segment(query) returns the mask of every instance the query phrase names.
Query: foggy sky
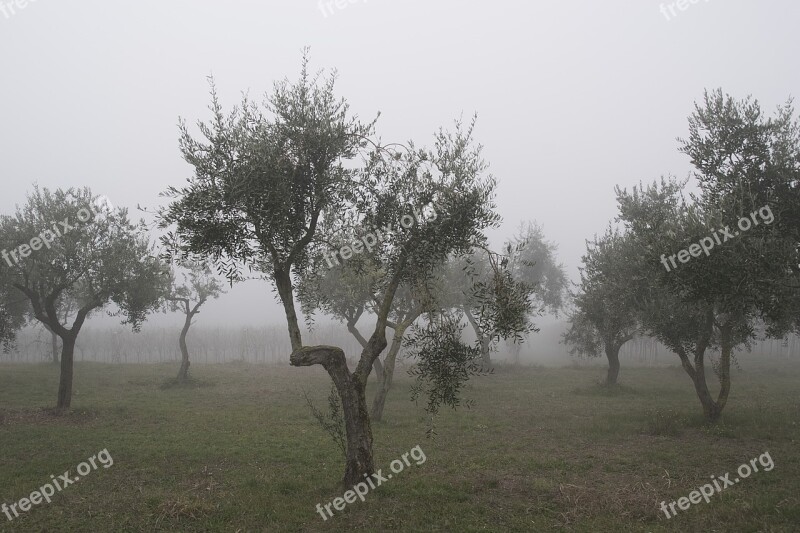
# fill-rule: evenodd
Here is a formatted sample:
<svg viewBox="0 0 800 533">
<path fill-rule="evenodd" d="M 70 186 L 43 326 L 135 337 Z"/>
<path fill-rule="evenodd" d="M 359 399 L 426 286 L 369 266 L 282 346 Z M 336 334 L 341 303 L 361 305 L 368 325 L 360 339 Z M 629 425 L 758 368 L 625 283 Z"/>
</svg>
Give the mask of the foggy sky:
<svg viewBox="0 0 800 533">
<path fill-rule="evenodd" d="M 11 214 L 35 183 L 49 188 L 87 185 L 119 206 L 155 208 L 163 202 L 157 195 L 169 185 L 180 186 L 192 171 L 179 154 L 177 119 L 209 119 L 207 75 L 213 74 L 225 108 L 239 103 L 242 90 L 259 99 L 278 79 L 298 77 L 302 47 L 311 47 L 311 69 L 338 69 L 338 92 L 364 120 L 383 113 L 376 129 L 384 141 L 430 144 L 435 129 L 478 113 L 476 136 L 499 183 L 497 203 L 505 225 L 492 235 L 496 245 L 529 218 L 541 222 L 548 238 L 559 243 L 559 255 L 574 280 L 587 238 L 601 232 L 616 213 L 613 185 L 631 186 L 669 174 L 684 177 L 690 170 L 688 158 L 677 151 L 676 137 L 687 135 L 687 117 L 705 89 L 719 88 L 739 98 L 752 93 L 769 111 L 799 91 L 800 77 L 797 62 L 800 4 L 796 1 L 700 0 L 667 21 L 656 0 L 528 2 L 517 1 L 383 0 L 355 1 L 324 16 L 317 1 L 245 1 L 169 0 L 128 2 L 36 0 L 7 18 L 0 11 L 0 138 L 1 214 Z M 282 319 L 268 284 L 250 283 L 207 305 L 201 318 L 222 323 L 261 324 Z"/>
</svg>

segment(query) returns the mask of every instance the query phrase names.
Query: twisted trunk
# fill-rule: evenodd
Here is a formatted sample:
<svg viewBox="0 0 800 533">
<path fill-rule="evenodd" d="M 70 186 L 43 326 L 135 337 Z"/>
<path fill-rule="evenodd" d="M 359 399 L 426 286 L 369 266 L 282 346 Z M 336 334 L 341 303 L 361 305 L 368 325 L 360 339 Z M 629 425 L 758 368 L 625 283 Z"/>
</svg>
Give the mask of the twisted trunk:
<svg viewBox="0 0 800 533">
<path fill-rule="evenodd" d="M 349 371 L 343 350 L 337 347 L 327 346 L 302 347 L 293 352 L 289 360 L 293 366 L 311 366 L 317 364 L 322 365 L 332 378 L 341 399 L 346 431 L 346 460 L 344 480 L 345 487 L 349 488 L 362 481 L 374 472 L 374 467 L 372 450 L 373 440 L 370 421 L 368 415 L 364 384 L 353 374 Z"/>
<path fill-rule="evenodd" d="M 712 317 L 707 335 L 698 342 L 695 353 L 693 366 L 686 353 L 681 350 L 678 354 L 681 359 L 683 367 L 692 380 L 698 397 L 701 403 L 705 419 L 713 423 L 718 421 L 727 402 L 731 384 L 730 379 L 730 363 L 733 346 L 732 338 L 733 332 L 733 326 L 730 321 L 720 328 L 721 351 L 719 377 L 720 389 L 716 402 L 712 397 L 707 384 L 705 372 L 704 355 L 711 338 Z"/>
<path fill-rule="evenodd" d="M 711 422 L 715 422 L 721 417 L 722 408 L 712 397 L 707 385 L 705 374 L 705 369 L 702 354 L 699 358 L 696 354 L 695 373 L 693 380 L 696 392 L 702 406 L 704 415 L 707 421 Z"/>
<path fill-rule="evenodd" d="M 341 348 L 329 346 L 303 347 L 301 335 L 294 306 L 293 291 L 288 269 L 282 266 L 275 269 L 275 279 L 279 294 L 285 309 L 292 348 L 290 362 L 291 366 L 305 366 L 322 365 L 331 377 L 341 398 L 346 432 L 346 462 L 344 480 L 345 487 L 352 487 L 374 473 L 373 452 L 373 440 L 365 393 L 367 380 L 376 360 L 387 345 L 385 331 L 393 300 L 399 286 L 407 257 L 401 253 L 397 271 L 387 286 L 385 294 L 376 311 L 377 319 L 374 331 L 362 352 L 356 368 L 351 374 L 348 368 L 344 353 Z"/>
<path fill-rule="evenodd" d="M 186 339 L 194 316 L 199 313 L 200 307 L 205 303 L 206 299 L 202 296 L 192 308 L 189 298 L 172 296 L 166 299 L 174 302 L 182 304 L 185 317 L 185 321 L 179 336 L 179 346 L 181 353 L 181 365 L 177 377 L 178 383 L 185 383 L 189 377 L 188 373 L 190 365 L 189 353 Z"/>
<path fill-rule="evenodd" d="M 627 342 L 633 339 L 634 335 L 632 334 L 621 333 L 614 337 L 608 338 L 604 341 L 605 352 L 609 363 L 605 385 L 612 386 L 617 384 L 620 370 L 620 366 L 619 353 L 623 345 Z"/>
<path fill-rule="evenodd" d="M 186 341 L 187 334 L 191 325 L 191 315 L 187 314 L 186 319 L 179 338 L 179 346 L 181 351 L 182 359 L 177 378 L 178 382 L 185 383 L 188 379 L 188 372 L 190 364 L 188 348 Z"/>
</svg>

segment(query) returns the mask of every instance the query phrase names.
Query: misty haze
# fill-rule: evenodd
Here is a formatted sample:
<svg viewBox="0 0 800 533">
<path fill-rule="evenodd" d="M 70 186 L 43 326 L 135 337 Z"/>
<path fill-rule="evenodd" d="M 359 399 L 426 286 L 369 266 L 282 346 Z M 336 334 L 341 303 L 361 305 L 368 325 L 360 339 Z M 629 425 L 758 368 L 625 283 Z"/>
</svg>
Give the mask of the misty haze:
<svg viewBox="0 0 800 533">
<path fill-rule="evenodd" d="M 561 531 L 605 532 L 800 532 L 800 115 L 796 107 L 799 4 L 791 1 L 497 2 L 333 0 L 278 2 L 0 0 L 3 89 L 0 116 L 0 532 Z"/>
</svg>

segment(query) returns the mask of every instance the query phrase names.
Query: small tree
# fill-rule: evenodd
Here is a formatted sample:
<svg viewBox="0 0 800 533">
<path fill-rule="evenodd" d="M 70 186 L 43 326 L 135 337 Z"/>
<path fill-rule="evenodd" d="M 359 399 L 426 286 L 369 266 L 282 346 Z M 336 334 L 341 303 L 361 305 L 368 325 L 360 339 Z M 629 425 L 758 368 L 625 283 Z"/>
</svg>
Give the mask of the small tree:
<svg viewBox="0 0 800 533">
<path fill-rule="evenodd" d="M 497 290 L 501 287 L 514 297 L 508 298 L 507 303 L 515 301 L 525 306 L 526 310 L 516 309 L 517 316 L 525 316 L 525 324 L 517 324 L 522 335 L 539 330 L 532 322 L 534 316 L 540 316 L 548 310 L 555 313 L 562 307 L 567 280 L 563 265 L 557 263 L 555 256 L 557 245 L 547 241 L 540 226 L 533 221 L 520 226 L 518 233 L 505 243 L 502 254 L 494 254 L 484 249 L 477 249 L 470 255 L 451 265 L 447 274 L 448 298 L 453 306 L 463 313 L 475 333 L 479 345 L 483 367 L 488 370 L 492 368 L 491 352 L 500 338 L 494 330 L 491 321 L 479 320 L 478 316 L 489 317 L 485 312 L 484 303 L 504 296 Z M 522 340 L 521 336 L 513 344 L 519 346 Z M 510 308 L 506 305 L 502 305 L 507 312 Z M 501 279 L 505 279 L 505 283 L 497 284 Z M 494 320 L 495 324 L 506 322 Z"/>
<path fill-rule="evenodd" d="M 201 261 L 187 261 L 180 263 L 181 269 L 179 273 L 172 271 L 169 291 L 165 297 L 169 310 L 183 313 L 185 318 L 179 338 L 179 345 L 182 357 L 181 364 L 177 377 L 178 383 L 185 383 L 188 379 L 190 360 L 186 339 L 194 317 L 199 313 L 201 307 L 210 299 L 215 299 L 225 292 L 221 284 L 214 276 L 209 265 Z M 179 274 L 181 279 L 177 279 Z"/>
<path fill-rule="evenodd" d="M 800 276 L 800 127 L 790 102 L 778 110 L 776 117 L 766 118 L 757 101 L 750 98 L 738 101 L 717 90 L 707 94 L 689 118 L 689 138 L 681 141 L 681 151 L 690 156 L 701 191 L 686 201 L 680 184 L 672 181 L 618 193 L 621 217 L 642 249 L 639 283 L 648 305 L 641 306 L 642 324 L 680 356 L 682 365 L 693 381 L 708 421 L 718 420 L 726 404 L 731 386 L 730 365 L 735 347 L 749 344 L 762 317 L 767 320 L 772 335 L 781 335 L 792 326 L 791 313 L 796 313 Z M 720 379 L 720 392 L 714 401 L 706 385 L 704 355 L 708 349 L 719 349 L 720 355 L 714 369 Z M 681 264 L 674 263 L 675 251 Z"/>
<path fill-rule="evenodd" d="M 512 237 L 508 243 L 511 254 L 509 258 L 509 267 L 514 277 L 534 289 L 531 295 L 533 316 L 538 316 L 549 312 L 557 317 L 564 306 L 564 300 L 568 292 L 569 283 L 564 265 L 557 260 L 558 244 L 547 240 L 542 227 L 536 221 L 528 221 L 520 224 L 517 234 Z M 522 343 L 514 342 L 511 347 L 518 365 Z"/>
<path fill-rule="evenodd" d="M 630 282 L 638 291 L 638 315 L 644 329 L 679 356 L 683 367 L 692 380 L 708 421 L 718 421 L 727 402 L 731 386 L 730 367 L 734 349 L 753 338 L 760 296 L 749 278 L 747 263 L 757 260 L 762 245 L 745 234 L 714 249 L 708 257 L 696 257 L 689 261 L 682 261 L 679 268 L 667 271 L 662 262 L 665 256 L 689 247 L 714 233 L 714 228 L 725 228 L 724 219 L 714 212 L 704 212 L 701 206 L 689 203 L 681 195 L 683 184 L 671 181 L 635 189 L 630 193 L 618 189 L 621 216 L 641 252 L 638 258 L 636 276 L 631 277 Z M 706 352 L 719 348 L 720 356 L 714 368 L 721 384 L 716 400 L 712 397 L 706 381 L 705 362 Z"/>
<path fill-rule="evenodd" d="M 616 385 L 620 369 L 619 352 L 622 346 L 634 337 L 638 328 L 635 301 L 636 295 L 630 282 L 631 269 L 636 263 L 631 239 L 625 235 L 609 228 L 603 237 L 587 243 L 587 253 L 582 257 L 581 280 L 574 298 L 574 309 L 569 316 L 568 329 L 563 336 L 564 342 L 570 346 L 570 353 L 593 357 L 600 356 L 601 351 L 605 353 L 609 366 L 605 382 L 607 386 Z"/>
<path fill-rule="evenodd" d="M 556 255 L 558 250 L 558 245 L 554 242 L 547 240 L 542 227 L 536 221 L 529 221 L 520 224 L 518 231 L 507 243 L 512 253 L 509 257 L 510 267 L 515 278 L 523 281 L 534 288 L 533 297 L 535 309 L 556 314 L 562 309 L 568 286 L 568 280 L 564 265 L 558 262 Z"/>
<path fill-rule="evenodd" d="M 0 244 L 14 261 L 1 265 L 0 284 L 7 295 L 13 291 L 27 299 L 33 311 L 33 317 L 58 335 L 62 342 L 60 379 L 57 408 L 70 408 L 72 393 L 74 348 L 79 332 L 90 314 L 113 303 L 118 309 L 112 316 L 123 316 L 123 324 L 131 324 L 136 332 L 148 313 L 156 309 L 165 277 L 163 268 L 158 260 L 149 256 L 150 249 L 144 225 L 129 222 L 126 209 L 110 209 L 93 196 L 88 188 L 51 191 L 35 188 L 24 207 L 18 208 L 15 217 L 4 216 L 0 222 Z M 75 318 L 70 326 L 63 324 L 56 305 L 59 299 L 76 301 Z"/>
</svg>

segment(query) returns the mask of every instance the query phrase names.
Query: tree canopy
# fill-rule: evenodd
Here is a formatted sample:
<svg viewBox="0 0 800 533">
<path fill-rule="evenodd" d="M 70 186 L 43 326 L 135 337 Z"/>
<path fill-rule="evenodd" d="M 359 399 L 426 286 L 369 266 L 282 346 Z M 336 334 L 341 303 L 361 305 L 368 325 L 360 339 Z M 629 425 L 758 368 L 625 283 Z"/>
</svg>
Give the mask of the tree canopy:
<svg viewBox="0 0 800 533">
<path fill-rule="evenodd" d="M 61 379 L 58 398 L 58 408 L 70 407 L 72 386 L 72 360 L 75 341 L 86 319 L 94 312 L 113 304 L 115 309 L 108 312 L 137 331 L 148 314 L 157 309 L 165 277 L 164 267 L 152 253 L 144 224 L 129 221 L 126 208 L 110 208 L 107 201 L 93 195 L 88 188 L 50 191 L 36 187 L 25 205 L 19 208 L 15 216 L 4 216 L 0 221 L 0 245 L 14 261 L 9 260 L 0 265 L 0 283 L 12 309 L 5 321 L 6 333 L 25 323 L 18 311 L 30 309 L 32 317 L 62 338 Z M 58 301 L 67 297 L 78 303 L 72 324 L 64 324 L 58 310 Z"/>
</svg>

